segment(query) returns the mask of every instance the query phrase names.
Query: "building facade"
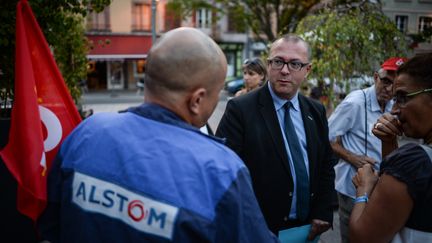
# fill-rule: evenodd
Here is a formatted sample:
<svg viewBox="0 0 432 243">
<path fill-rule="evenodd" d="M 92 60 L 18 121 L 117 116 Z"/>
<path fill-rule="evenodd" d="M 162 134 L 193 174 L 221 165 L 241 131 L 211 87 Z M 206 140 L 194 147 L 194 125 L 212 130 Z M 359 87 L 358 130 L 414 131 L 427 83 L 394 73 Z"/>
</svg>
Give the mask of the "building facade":
<svg viewBox="0 0 432 243">
<path fill-rule="evenodd" d="M 86 24 L 86 35 L 89 41 L 87 86 L 89 90 L 115 90 L 136 89 L 138 82 L 144 78 L 144 67 L 148 52 L 152 44 L 152 0 L 114 0 L 110 5 L 105 8 L 103 12 L 99 13 L 92 13 L 87 17 Z M 173 28 L 168 24 L 175 24 L 170 19 L 166 20 L 166 2 L 162 0 L 158 0 L 155 5 L 156 16 L 155 27 L 156 33 L 160 33 L 166 30 L 166 28 Z"/>
<path fill-rule="evenodd" d="M 424 40 L 416 40 L 415 36 L 418 36 L 426 31 L 432 31 L 432 0 L 384 0 L 382 3 L 382 9 L 385 15 L 387 15 L 390 19 L 394 21 L 398 29 L 409 36 L 413 37 L 413 42 L 411 47 L 413 47 L 414 54 L 427 53 L 432 52 L 432 45 L 431 38 Z"/>
<path fill-rule="evenodd" d="M 152 44 L 152 7 L 155 6 L 156 15 L 155 32 L 158 36 L 171 29 L 182 26 L 197 28 L 212 37 L 220 46 L 227 58 L 228 66 L 227 80 L 242 76 L 242 64 L 244 59 L 253 56 L 257 56 L 266 46 L 253 44 L 247 30 L 237 27 L 229 14 L 218 16 L 209 9 L 199 9 L 183 20 L 175 17 L 170 13 L 165 0 L 154 1 L 154 6 L 151 0 L 113 0 L 111 4 L 105 8 L 103 12 L 90 14 L 86 21 L 86 35 L 89 41 L 90 49 L 88 55 L 88 72 L 87 85 L 89 90 L 135 90 L 144 77 L 147 54 Z"/>
<path fill-rule="evenodd" d="M 129 90 L 137 89 L 137 85 L 144 77 L 147 54 L 152 44 L 152 11 L 156 12 L 154 33 L 158 36 L 171 29 L 182 26 L 193 27 L 199 29 L 210 36 L 220 45 L 226 56 L 228 64 L 227 79 L 233 79 L 242 76 L 242 64 L 244 59 L 260 55 L 267 47 L 261 43 L 254 43 L 252 38 L 245 26 L 237 26 L 232 14 L 228 8 L 225 14 L 212 12 L 208 9 L 198 9 L 184 19 L 177 18 L 168 10 L 167 5 L 168 0 L 114 0 L 103 12 L 90 14 L 87 19 L 87 31 L 86 35 L 89 40 L 90 49 L 88 55 L 88 74 L 87 85 L 89 90 Z M 382 0 L 382 7 L 384 14 L 394 21 L 398 29 L 412 38 L 414 54 L 432 52 L 431 38 L 419 41 L 414 37 L 432 30 L 432 0 Z"/>
</svg>

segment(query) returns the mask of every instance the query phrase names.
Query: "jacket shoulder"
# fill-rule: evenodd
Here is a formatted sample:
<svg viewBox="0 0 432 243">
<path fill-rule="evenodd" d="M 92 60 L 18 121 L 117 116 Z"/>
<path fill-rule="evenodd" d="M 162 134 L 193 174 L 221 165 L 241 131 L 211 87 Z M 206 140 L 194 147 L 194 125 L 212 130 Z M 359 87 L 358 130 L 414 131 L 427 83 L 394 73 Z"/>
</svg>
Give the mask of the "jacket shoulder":
<svg viewBox="0 0 432 243">
<path fill-rule="evenodd" d="M 323 104 L 319 102 L 318 101 L 311 98 L 305 96 L 301 94 L 299 94 L 299 98 L 300 102 L 316 111 L 321 112 L 325 111 L 326 110 Z"/>
</svg>

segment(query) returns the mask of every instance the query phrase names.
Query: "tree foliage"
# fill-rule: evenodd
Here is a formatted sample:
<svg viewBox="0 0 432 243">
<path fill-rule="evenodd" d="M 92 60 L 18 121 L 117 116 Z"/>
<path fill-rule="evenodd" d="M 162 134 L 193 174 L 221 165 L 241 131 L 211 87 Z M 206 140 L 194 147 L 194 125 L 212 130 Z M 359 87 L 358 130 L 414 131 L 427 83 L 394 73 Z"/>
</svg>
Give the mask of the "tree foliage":
<svg viewBox="0 0 432 243">
<path fill-rule="evenodd" d="M 104 7 L 110 4 L 111 0 L 84 0 L 80 1 L 70 0 L 31 0 L 29 2 L 48 43 L 52 49 L 57 63 L 74 100 L 77 101 L 81 95 L 78 82 L 86 76 L 86 67 L 87 41 L 84 35 L 85 31 L 83 24 L 85 16 L 91 11 L 102 11 Z M 16 11 L 18 0 L 0 0 L 1 9 L 0 14 L 0 48 L 1 51 L 0 56 L 0 92 L 4 94 L 7 93 L 12 93 L 14 80 L 15 31 Z"/>
<path fill-rule="evenodd" d="M 273 41 L 282 33 L 293 32 L 300 20 L 306 16 L 313 7 L 321 1 L 317 0 L 242 0 L 238 1 L 226 0 L 216 0 L 212 1 L 202 0 L 172 0 L 168 3 L 168 7 L 179 16 L 185 18 L 190 17 L 194 11 L 203 8 L 210 9 L 217 13 L 228 14 L 233 17 L 236 26 L 239 26 L 238 32 L 244 32 L 246 27 L 252 30 L 258 40 L 263 41 Z"/>
<path fill-rule="evenodd" d="M 299 24 L 297 29 L 297 33 L 304 37 L 306 41 L 310 43 L 313 53 L 312 58 L 313 68 L 311 74 L 312 78 L 319 80 L 330 79 L 330 87 L 333 87 L 335 83 L 344 89 L 347 94 L 350 90 L 350 78 L 356 75 L 366 75 L 371 76 L 382 61 L 392 56 L 406 56 L 407 52 L 407 43 L 404 36 L 396 27 L 382 12 L 379 5 L 373 4 L 367 2 L 364 2 L 354 7 L 347 5 L 331 9 L 326 8 L 314 15 L 310 15 L 304 18 Z M 329 89 L 330 105 L 330 109 L 335 99 L 332 88 Z"/>
</svg>

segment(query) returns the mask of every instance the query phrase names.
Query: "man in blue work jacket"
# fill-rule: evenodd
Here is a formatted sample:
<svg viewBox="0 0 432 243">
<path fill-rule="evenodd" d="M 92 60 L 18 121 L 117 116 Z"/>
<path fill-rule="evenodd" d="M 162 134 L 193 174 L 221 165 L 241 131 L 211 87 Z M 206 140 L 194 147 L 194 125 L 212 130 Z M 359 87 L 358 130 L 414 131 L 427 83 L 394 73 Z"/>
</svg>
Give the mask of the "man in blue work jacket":
<svg viewBox="0 0 432 243">
<path fill-rule="evenodd" d="M 144 95 L 145 103 L 121 113 L 103 113 L 94 115 L 79 125 L 64 142 L 50 173 L 48 183 L 49 205 L 38 222 L 43 238 L 52 242 L 273 242 L 278 241 L 267 227 L 254 195 L 248 170 L 238 156 L 215 138 L 200 132 L 199 128 L 205 125 L 217 104 L 220 91 L 223 87 L 227 69 L 226 58 L 216 43 L 203 33 L 193 28 L 180 28 L 165 33 L 152 47 L 147 58 Z"/>
</svg>

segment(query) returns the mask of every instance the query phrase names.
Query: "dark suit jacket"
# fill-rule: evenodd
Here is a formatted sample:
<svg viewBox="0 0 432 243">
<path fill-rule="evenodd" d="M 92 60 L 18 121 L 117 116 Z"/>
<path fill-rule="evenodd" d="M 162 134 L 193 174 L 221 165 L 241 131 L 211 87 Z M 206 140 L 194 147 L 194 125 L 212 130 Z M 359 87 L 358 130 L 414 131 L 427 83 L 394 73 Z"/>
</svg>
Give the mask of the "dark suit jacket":
<svg viewBox="0 0 432 243">
<path fill-rule="evenodd" d="M 293 183 L 286 150 L 284 144 L 282 132 L 267 84 L 257 90 L 230 100 L 217 130 L 216 135 L 227 139 L 227 145 L 239 155 L 248 167 L 252 178 L 254 190 L 264 216 L 270 229 L 277 234 L 279 230 L 289 228 L 288 218 L 292 201 Z M 320 219 L 332 223 L 333 217 L 333 209 L 332 204 L 334 189 L 334 172 L 333 167 L 336 161 L 328 140 L 328 128 L 326 114 L 324 106 L 311 99 L 299 94 L 299 102 L 305 129 L 309 162 L 310 186 L 310 210 L 309 219 Z"/>
</svg>

